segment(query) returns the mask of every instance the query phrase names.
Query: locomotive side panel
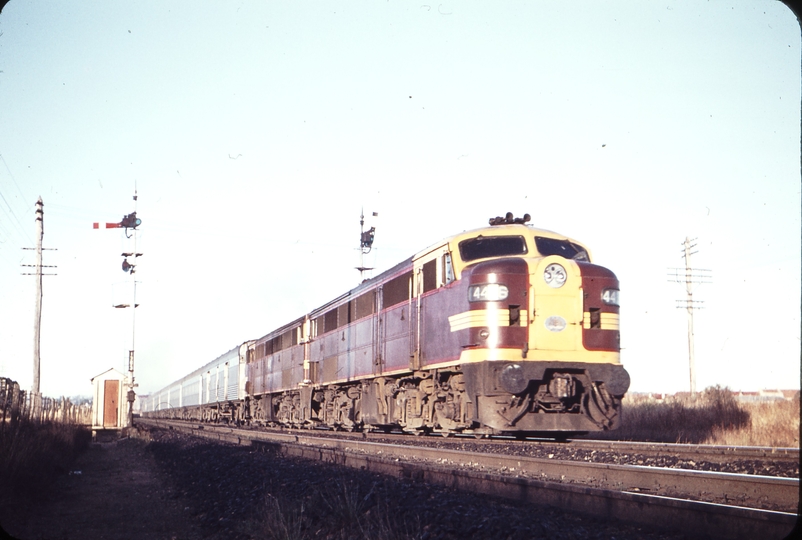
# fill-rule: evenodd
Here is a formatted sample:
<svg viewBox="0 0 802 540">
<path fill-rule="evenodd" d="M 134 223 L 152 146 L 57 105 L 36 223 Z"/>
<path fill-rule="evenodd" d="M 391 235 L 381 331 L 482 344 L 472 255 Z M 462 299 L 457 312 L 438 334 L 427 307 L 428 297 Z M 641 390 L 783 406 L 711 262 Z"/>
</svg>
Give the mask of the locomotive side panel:
<svg viewBox="0 0 802 540">
<path fill-rule="evenodd" d="M 424 295 L 421 299 L 421 368 L 429 368 L 447 363 L 454 363 L 459 360 L 463 345 L 467 343 L 467 330 L 452 332 L 449 323 L 449 317 L 456 313 L 467 311 L 467 288 L 464 281 L 458 281 Z"/>
<path fill-rule="evenodd" d="M 264 377 L 263 368 L 264 358 L 259 358 L 258 360 L 254 360 L 247 365 L 247 377 L 248 383 L 246 386 L 246 392 L 250 395 L 257 396 L 264 393 Z"/>
<path fill-rule="evenodd" d="M 375 333 L 374 320 L 371 315 L 354 323 L 354 377 L 359 378 L 367 377 L 372 375 L 374 371 L 374 345 L 373 341 Z"/>
<path fill-rule="evenodd" d="M 265 374 L 264 376 L 265 380 L 265 387 L 264 389 L 266 395 L 276 390 L 280 387 L 281 377 L 280 365 L 276 355 L 270 355 L 264 360 Z"/>
<path fill-rule="evenodd" d="M 277 375 L 280 374 L 279 383 L 275 389 L 270 389 L 281 391 L 292 388 L 292 366 L 290 354 L 290 351 L 284 350 L 275 355 L 274 367 Z"/>
<path fill-rule="evenodd" d="M 348 381 L 353 377 L 354 369 L 354 357 L 353 353 L 354 329 L 347 322 L 350 318 L 349 304 L 344 304 L 338 311 L 342 317 L 338 321 L 344 321 L 344 325 L 341 325 L 335 333 L 337 336 L 336 345 L 337 343 L 337 381 Z"/>
<path fill-rule="evenodd" d="M 384 326 L 383 361 L 383 372 L 390 373 L 408 369 L 410 360 L 411 338 L 410 334 L 411 326 L 411 316 L 408 303 L 405 302 L 387 310 L 381 315 Z"/>
<path fill-rule="evenodd" d="M 292 383 L 294 388 L 296 388 L 304 382 L 304 348 L 303 343 L 292 347 L 291 351 L 292 373 Z"/>
</svg>

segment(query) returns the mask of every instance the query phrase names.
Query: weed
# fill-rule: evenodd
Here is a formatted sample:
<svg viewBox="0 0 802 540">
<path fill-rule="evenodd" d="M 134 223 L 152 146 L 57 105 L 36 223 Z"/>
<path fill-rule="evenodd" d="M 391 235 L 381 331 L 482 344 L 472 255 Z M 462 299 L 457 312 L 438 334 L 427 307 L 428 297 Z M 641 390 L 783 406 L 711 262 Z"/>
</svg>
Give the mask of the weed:
<svg viewBox="0 0 802 540">
<path fill-rule="evenodd" d="M 394 513 L 386 495 L 380 495 L 376 481 L 369 487 L 343 475 L 325 486 L 304 494 L 302 490 L 278 496 L 267 494 L 261 518 L 251 524 L 250 531 L 255 537 L 267 540 L 305 540 L 322 537 L 334 540 L 408 540 L 420 537 L 420 523 L 408 523 Z"/>
<path fill-rule="evenodd" d="M 304 540 L 309 537 L 306 532 L 309 525 L 309 519 L 305 511 L 304 503 L 294 504 L 288 499 L 281 499 L 269 494 L 266 497 L 262 519 L 259 525 L 264 538 L 270 540 Z"/>
</svg>

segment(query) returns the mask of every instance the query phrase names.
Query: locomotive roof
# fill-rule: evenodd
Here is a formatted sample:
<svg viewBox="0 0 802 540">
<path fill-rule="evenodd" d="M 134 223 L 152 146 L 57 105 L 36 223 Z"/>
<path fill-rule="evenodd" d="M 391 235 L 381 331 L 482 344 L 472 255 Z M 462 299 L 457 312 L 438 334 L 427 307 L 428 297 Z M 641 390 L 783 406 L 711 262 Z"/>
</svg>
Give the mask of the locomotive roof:
<svg viewBox="0 0 802 540">
<path fill-rule="evenodd" d="M 324 311 L 344 298 L 350 296 L 355 296 L 363 290 L 373 287 L 377 281 L 380 281 L 397 273 L 401 270 L 410 266 L 412 261 L 447 243 L 452 251 L 457 248 L 459 242 L 482 235 L 487 236 L 514 236 L 524 234 L 569 241 L 580 246 L 586 250 L 590 257 L 590 250 L 583 243 L 561 234 L 548 230 L 534 227 L 527 224 L 505 224 L 503 225 L 487 226 L 465 231 L 445 238 L 408 258 L 376 276 L 365 281 L 347 292 L 317 308 L 311 312 L 316 314 Z M 285 326 L 290 327 L 295 321 Z"/>
<path fill-rule="evenodd" d="M 457 251 L 459 242 L 480 236 L 507 236 L 526 235 L 530 237 L 538 236 L 568 241 L 578 245 L 585 249 L 590 257 L 590 251 L 584 244 L 564 235 L 544 229 L 537 228 L 527 224 L 506 224 L 502 225 L 486 226 L 456 234 L 431 245 L 427 248 L 404 260 L 374 277 L 366 280 L 335 298 L 313 309 L 307 313 L 273 330 L 261 338 L 278 335 L 303 323 L 305 316 L 316 317 L 324 313 L 347 298 L 355 297 L 365 290 L 375 287 L 376 283 L 391 277 L 406 268 L 411 267 L 413 261 L 446 244 L 452 252 Z"/>
<path fill-rule="evenodd" d="M 590 250 L 585 244 L 570 237 L 545 229 L 537 228 L 527 224 L 506 224 L 500 225 L 486 226 L 466 231 L 446 238 L 435 244 L 433 244 L 426 249 L 419 252 L 412 258 L 415 259 L 426 254 L 447 242 L 452 250 L 462 241 L 468 239 L 480 236 L 515 236 L 523 234 L 531 235 L 532 237 L 537 236 L 569 241 L 583 247 L 590 257 Z"/>
</svg>

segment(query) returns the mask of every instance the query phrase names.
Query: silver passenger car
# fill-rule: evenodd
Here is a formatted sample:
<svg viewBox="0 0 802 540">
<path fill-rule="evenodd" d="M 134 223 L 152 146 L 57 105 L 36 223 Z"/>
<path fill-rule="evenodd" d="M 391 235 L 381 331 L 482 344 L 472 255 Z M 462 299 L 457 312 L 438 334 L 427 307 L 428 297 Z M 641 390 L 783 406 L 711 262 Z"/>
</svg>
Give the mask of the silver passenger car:
<svg viewBox="0 0 802 540">
<path fill-rule="evenodd" d="M 143 399 L 142 413 L 147 416 L 204 421 L 237 420 L 245 396 L 247 371 L 246 366 L 248 347 L 251 342 L 246 342 L 225 353 L 209 363 Z"/>
</svg>

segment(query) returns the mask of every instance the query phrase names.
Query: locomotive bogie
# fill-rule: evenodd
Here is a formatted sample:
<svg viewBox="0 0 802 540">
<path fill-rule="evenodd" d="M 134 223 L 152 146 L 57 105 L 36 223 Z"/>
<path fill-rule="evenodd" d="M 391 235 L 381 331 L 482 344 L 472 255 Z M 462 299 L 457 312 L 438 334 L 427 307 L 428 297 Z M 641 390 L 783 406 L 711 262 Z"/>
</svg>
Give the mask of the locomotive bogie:
<svg viewBox="0 0 802 540">
<path fill-rule="evenodd" d="M 262 337 L 237 348 L 237 394 L 220 392 L 221 373 L 234 378 L 233 358 L 192 374 L 166 390 L 168 408 L 198 404 L 188 415 L 202 420 L 335 429 L 398 429 L 413 433 L 570 433 L 615 429 L 620 423 L 621 400 L 629 386 L 629 376 L 619 361 L 619 285 L 614 273 L 591 262 L 589 249 L 572 239 L 507 220 L 506 224 L 462 233 L 421 252 L 323 306 Z M 213 388 L 218 401 L 210 400 Z"/>
</svg>

